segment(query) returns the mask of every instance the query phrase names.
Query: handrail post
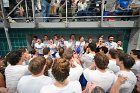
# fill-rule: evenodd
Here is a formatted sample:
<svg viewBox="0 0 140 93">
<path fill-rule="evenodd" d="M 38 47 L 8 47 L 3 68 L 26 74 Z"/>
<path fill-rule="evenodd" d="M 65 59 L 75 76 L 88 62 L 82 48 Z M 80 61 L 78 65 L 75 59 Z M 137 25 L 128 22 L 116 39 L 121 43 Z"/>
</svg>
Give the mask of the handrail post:
<svg viewBox="0 0 140 93">
<path fill-rule="evenodd" d="M 9 49 L 9 51 L 12 51 L 12 47 L 10 37 L 9 39 L 8 27 L 10 27 L 9 23 L 8 23 L 5 15 L 5 11 L 4 7 L 3 0 L 0 0 L 1 2 L 0 1 L 1 4 L 2 14 L 4 21 L 4 28 L 7 41 Z"/>
<path fill-rule="evenodd" d="M 65 1 L 66 3 L 66 21 L 65 25 L 67 28 L 68 24 L 68 18 L 67 20 L 68 16 L 68 9 L 67 5 L 68 1 L 67 0 Z"/>
<path fill-rule="evenodd" d="M 103 27 L 103 21 L 104 9 L 104 4 L 105 0 L 102 0 L 101 11 L 101 22 L 100 26 Z"/>
</svg>

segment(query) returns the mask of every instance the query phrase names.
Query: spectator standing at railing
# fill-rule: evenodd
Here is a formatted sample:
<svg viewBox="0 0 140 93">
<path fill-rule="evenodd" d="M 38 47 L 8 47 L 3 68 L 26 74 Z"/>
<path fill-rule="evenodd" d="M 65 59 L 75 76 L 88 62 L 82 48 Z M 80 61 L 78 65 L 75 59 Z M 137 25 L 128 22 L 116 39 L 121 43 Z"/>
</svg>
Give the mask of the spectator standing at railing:
<svg viewBox="0 0 140 93">
<path fill-rule="evenodd" d="M 50 13 L 51 9 L 50 11 L 51 7 L 51 4 L 50 6 L 51 0 L 42 0 L 39 2 L 41 2 L 42 16 L 43 17 L 50 17 Z M 49 22 L 48 18 L 43 18 L 43 22 Z"/>
<path fill-rule="evenodd" d="M 78 3 L 78 9 L 77 16 L 86 16 L 87 14 L 87 4 L 85 0 L 80 0 Z"/>
<path fill-rule="evenodd" d="M 57 9 L 58 9 L 60 4 L 60 0 L 51 0 L 51 14 L 52 16 L 56 16 L 57 14 Z"/>
<path fill-rule="evenodd" d="M 72 16 L 71 10 L 72 0 L 65 0 L 61 0 L 60 2 L 59 13 L 59 17 L 65 17 L 66 17 L 66 1 L 67 1 L 67 15 L 68 17 Z M 58 22 L 62 22 L 63 21 L 62 18 L 60 18 L 60 21 Z"/>
</svg>

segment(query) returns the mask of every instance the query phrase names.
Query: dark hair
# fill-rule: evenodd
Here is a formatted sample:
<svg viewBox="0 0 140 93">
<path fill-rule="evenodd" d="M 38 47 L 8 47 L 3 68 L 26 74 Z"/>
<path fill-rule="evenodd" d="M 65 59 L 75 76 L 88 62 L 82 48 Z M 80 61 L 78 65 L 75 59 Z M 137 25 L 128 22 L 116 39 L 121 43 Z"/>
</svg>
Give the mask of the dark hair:
<svg viewBox="0 0 140 93">
<path fill-rule="evenodd" d="M 109 39 L 111 37 L 115 37 L 113 35 L 109 35 L 108 38 Z"/>
<path fill-rule="evenodd" d="M 132 51 L 134 55 L 137 55 L 137 58 L 140 59 L 140 50 L 138 50 L 132 49 L 134 50 L 130 50 Z"/>
<path fill-rule="evenodd" d="M 66 78 L 67 80 L 68 75 L 69 77 L 70 66 L 69 61 L 63 58 L 58 58 L 60 59 L 56 59 L 55 58 L 54 63 L 52 67 L 52 73 L 55 79 L 58 81 L 63 82 Z"/>
<path fill-rule="evenodd" d="M 20 61 L 22 56 L 22 52 L 20 51 L 11 51 L 6 57 L 7 60 L 5 61 L 7 61 L 12 65 L 17 65 L 15 64 L 19 63 L 19 61 Z"/>
<path fill-rule="evenodd" d="M 36 75 L 40 73 L 41 73 L 41 72 L 43 69 L 46 63 L 46 61 L 45 57 L 39 56 L 34 58 L 30 61 L 28 69 L 29 69 L 29 70 L 32 74 Z"/>
<path fill-rule="evenodd" d="M 18 51 L 22 51 L 20 52 L 25 53 L 27 49 L 28 48 L 23 47 L 21 48 L 19 48 Z"/>
<path fill-rule="evenodd" d="M 71 38 L 73 36 L 75 36 L 75 34 L 71 34 L 70 37 Z"/>
<path fill-rule="evenodd" d="M 36 36 L 34 36 L 32 37 L 37 39 L 39 37 Z"/>
<path fill-rule="evenodd" d="M 119 53 L 118 56 L 119 60 L 123 62 L 124 67 L 127 69 L 131 69 L 132 67 L 135 63 L 135 62 L 134 58 L 127 54 L 123 53 Z"/>
<path fill-rule="evenodd" d="M 79 36 L 79 41 L 82 37 L 85 38 L 83 36 Z"/>
<path fill-rule="evenodd" d="M 109 59 L 108 58 L 104 53 L 99 52 L 97 53 L 96 54 L 94 58 L 96 66 L 100 69 L 105 70 L 107 67 L 109 63 Z"/>
<path fill-rule="evenodd" d="M 94 43 L 89 43 L 88 45 L 88 49 L 89 47 L 91 51 L 96 51 L 96 44 Z"/>
<path fill-rule="evenodd" d="M 32 55 L 36 54 L 36 50 L 34 49 L 33 48 L 30 52 L 30 54 L 34 54 Z"/>
<path fill-rule="evenodd" d="M 50 52 L 50 48 L 46 47 L 43 49 L 43 55 L 45 55 L 49 53 Z"/>
<path fill-rule="evenodd" d="M 111 56 L 111 58 L 116 59 L 117 51 L 116 49 L 111 49 L 110 48 L 109 53 Z"/>
<path fill-rule="evenodd" d="M 97 86 L 90 92 L 93 93 L 105 93 L 104 89 L 98 86 Z"/>
<path fill-rule="evenodd" d="M 108 52 L 108 48 L 106 46 L 102 46 L 100 49 L 106 54 Z"/>
<path fill-rule="evenodd" d="M 59 47 L 61 48 L 58 48 L 60 57 L 62 58 L 64 52 L 64 48 L 63 47 Z"/>
</svg>

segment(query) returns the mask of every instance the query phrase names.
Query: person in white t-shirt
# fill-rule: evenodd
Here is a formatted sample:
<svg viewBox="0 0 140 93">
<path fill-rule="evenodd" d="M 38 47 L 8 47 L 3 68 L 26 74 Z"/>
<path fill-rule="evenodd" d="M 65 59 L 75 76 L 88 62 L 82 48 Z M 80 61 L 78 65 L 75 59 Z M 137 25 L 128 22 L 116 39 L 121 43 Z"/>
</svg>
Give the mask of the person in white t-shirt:
<svg viewBox="0 0 140 93">
<path fill-rule="evenodd" d="M 133 90 L 135 85 L 136 85 L 137 79 L 135 75 L 131 70 L 132 66 L 135 64 L 135 60 L 129 55 L 128 54 L 120 53 L 119 55 L 118 53 L 118 58 L 116 59 L 117 65 L 120 67 L 120 71 L 115 75 L 119 76 L 120 75 L 124 77 L 127 77 L 127 79 L 124 84 L 122 84 L 120 88 L 120 92 L 118 93 L 132 93 Z"/>
<path fill-rule="evenodd" d="M 114 40 L 114 36 L 113 35 L 109 35 L 108 37 L 108 41 L 106 42 L 105 43 L 105 44 L 108 49 L 109 50 L 113 48 L 114 49 L 118 48 L 117 47 L 117 43 L 112 41 Z"/>
<path fill-rule="evenodd" d="M 70 39 L 68 41 L 68 48 L 72 48 L 70 49 L 75 50 L 76 45 L 75 34 L 71 34 L 70 37 Z"/>
<path fill-rule="evenodd" d="M 116 77 L 115 74 L 110 72 L 111 71 L 106 70 L 108 65 L 109 61 L 108 57 L 103 53 L 99 52 L 98 54 L 97 52 L 94 58 L 94 62 L 95 61 L 89 68 L 85 69 L 83 73 L 86 80 L 95 84 L 100 87 L 104 89 L 105 92 L 107 92 L 111 87 L 114 82 Z M 95 69 L 96 67 L 96 71 Z"/>
<path fill-rule="evenodd" d="M 29 70 L 32 74 L 33 75 L 24 76 L 19 80 L 17 88 L 17 92 L 20 93 L 39 93 L 41 88 L 46 85 L 52 84 L 53 82 L 51 78 L 47 76 L 44 75 L 44 71 L 46 67 L 46 61 L 45 57 L 41 57 L 39 56 L 31 60 L 30 64 L 29 65 Z"/>
<path fill-rule="evenodd" d="M 68 60 L 64 58 L 58 58 L 60 59 L 56 59 L 55 58 L 54 63 L 52 67 L 52 73 L 56 81 L 51 85 L 45 86 L 41 89 L 40 93 L 82 93 L 81 85 L 80 85 L 79 81 L 70 81 L 66 78 L 69 76 L 70 67 L 69 60 Z"/>
<path fill-rule="evenodd" d="M 92 43 L 89 43 L 88 46 L 87 51 L 85 51 L 89 53 L 86 53 L 83 55 L 82 56 L 80 59 L 80 60 L 83 64 L 83 68 L 85 69 L 88 68 L 92 63 L 93 65 L 93 61 L 95 54 L 96 48 L 96 44 Z"/>
<path fill-rule="evenodd" d="M 81 36 L 79 37 L 79 41 L 76 41 L 76 52 L 79 54 L 83 54 L 84 53 L 84 49 L 85 43 L 84 38 L 85 37 Z"/>
<path fill-rule="evenodd" d="M 38 38 L 37 43 L 35 43 L 35 48 L 38 52 L 38 56 L 43 56 L 43 48 L 45 47 L 40 38 L 39 40 Z"/>
<path fill-rule="evenodd" d="M 6 67 L 5 72 L 6 82 L 6 86 L 12 93 L 16 93 L 17 91 L 17 86 L 18 82 L 22 76 L 29 74 L 28 67 L 28 65 L 22 65 L 22 64 L 24 60 L 23 53 L 20 51 L 12 51 L 6 56 L 7 62 L 11 63 Z"/>
<path fill-rule="evenodd" d="M 140 74 L 140 50 L 131 50 L 131 56 L 135 59 L 135 63 L 133 67 L 131 68 L 132 70 L 132 72 L 133 70 L 136 76 L 139 72 Z"/>
<path fill-rule="evenodd" d="M 113 71 L 115 74 L 119 71 L 120 71 L 120 67 L 116 65 L 116 60 L 117 50 L 115 49 L 110 49 L 108 54 L 109 62 L 108 66 L 109 70 Z"/>
</svg>

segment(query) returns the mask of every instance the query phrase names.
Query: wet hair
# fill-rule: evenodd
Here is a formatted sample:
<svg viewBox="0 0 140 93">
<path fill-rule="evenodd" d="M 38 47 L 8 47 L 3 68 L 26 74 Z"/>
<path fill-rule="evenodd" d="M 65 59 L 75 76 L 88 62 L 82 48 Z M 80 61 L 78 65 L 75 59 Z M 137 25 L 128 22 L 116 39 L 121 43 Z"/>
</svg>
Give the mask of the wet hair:
<svg viewBox="0 0 140 93">
<path fill-rule="evenodd" d="M 123 53 L 119 53 L 117 57 L 118 57 L 120 61 L 122 61 L 125 68 L 127 69 L 131 69 L 132 67 L 135 63 L 135 62 L 134 58 L 127 54 Z"/>
<path fill-rule="evenodd" d="M 19 48 L 18 51 L 22 51 L 20 52 L 25 53 L 27 50 L 27 48 L 23 47 L 24 48 Z"/>
<path fill-rule="evenodd" d="M 52 73 L 54 77 L 57 81 L 62 82 L 66 79 L 67 79 L 68 75 L 69 77 L 70 66 L 69 61 L 67 59 L 63 58 L 58 58 L 60 59 L 56 59 L 55 58 L 54 63 L 52 67 Z"/>
<path fill-rule="evenodd" d="M 111 56 L 111 58 L 116 59 L 117 51 L 116 49 L 111 49 L 110 48 L 109 53 Z"/>
<path fill-rule="evenodd" d="M 43 49 L 43 55 L 47 55 L 50 51 L 50 48 L 46 47 Z"/>
<path fill-rule="evenodd" d="M 105 93 L 104 89 L 98 86 L 97 86 L 90 92 L 93 93 Z"/>
<path fill-rule="evenodd" d="M 62 56 L 64 52 L 64 48 L 62 47 L 60 48 L 58 48 L 60 57 L 62 58 Z"/>
<path fill-rule="evenodd" d="M 22 56 L 22 52 L 20 51 L 11 51 L 6 57 L 6 61 L 10 63 L 12 65 L 17 65 L 15 64 L 19 63 L 19 61 L 20 61 Z"/>
<path fill-rule="evenodd" d="M 131 50 L 134 55 L 137 55 L 137 58 L 140 59 L 140 50 L 136 50 L 135 49 Z"/>
<path fill-rule="evenodd" d="M 100 49 L 106 54 L 108 52 L 108 48 L 104 46 L 103 45 Z"/>
<path fill-rule="evenodd" d="M 69 48 L 65 50 L 63 54 L 63 58 L 70 60 L 72 58 L 73 54 L 73 50 L 70 48 Z"/>
<path fill-rule="evenodd" d="M 108 38 L 109 39 L 111 37 L 115 37 L 113 35 L 109 35 Z"/>
<path fill-rule="evenodd" d="M 30 54 L 36 55 L 34 54 L 36 54 L 36 50 L 34 49 L 33 48 L 30 52 Z"/>
<path fill-rule="evenodd" d="M 107 67 L 109 63 L 109 59 L 108 58 L 104 53 L 100 52 L 96 53 L 96 54 L 94 58 L 96 66 L 100 69 L 105 70 Z"/>
<path fill-rule="evenodd" d="M 96 51 L 96 44 L 94 43 L 89 43 L 88 45 L 88 49 L 89 47 L 91 51 Z"/>
<path fill-rule="evenodd" d="M 44 71 L 44 75 L 47 76 L 48 76 L 48 70 L 52 67 L 53 61 L 54 60 L 50 57 L 49 57 L 47 58 L 46 59 L 46 65 L 47 65 Z"/>
<path fill-rule="evenodd" d="M 29 66 L 28 68 L 31 73 L 35 75 L 40 74 L 44 68 L 44 67 L 46 63 L 46 61 L 45 57 L 39 56 L 34 58 L 30 61 Z"/>
</svg>

